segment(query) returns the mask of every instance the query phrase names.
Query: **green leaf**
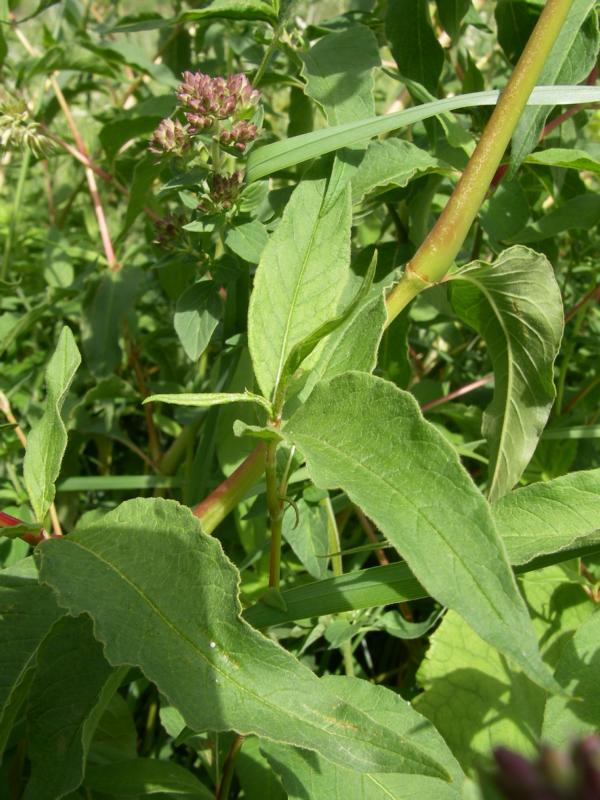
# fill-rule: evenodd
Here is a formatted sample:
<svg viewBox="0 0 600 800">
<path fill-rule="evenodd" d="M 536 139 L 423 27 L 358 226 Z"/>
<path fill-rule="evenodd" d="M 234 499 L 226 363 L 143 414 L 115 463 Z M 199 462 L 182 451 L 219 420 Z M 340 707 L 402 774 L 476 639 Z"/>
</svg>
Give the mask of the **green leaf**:
<svg viewBox="0 0 600 800">
<path fill-rule="evenodd" d="M 286 439 L 300 448 L 306 457 L 309 474 L 318 487 L 326 489 L 341 488 L 360 506 L 405 559 L 417 579 L 441 603 L 459 612 L 480 636 L 518 663 L 533 680 L 553 691 L 555 684 L 541 660 L 529 619 L 486 502 L 461 465 L 451 445 L 421 415 L 414 398 L 388 382 L 363 373 L 347 373 L 316 386 L 307 402 L 281 429 Z"/>
<path fill-rule="evenodd" d="M 93 637 L 92 623 L 89 617 L 63 617 L 56 624 L 39 649 L 36 670 L 31 689 L 27 710 L 27 736 L 31 773 L 23 800 L 53 800 L 77 788 L 83 780 L 87 755 L 96 725 L 126 673 L 126 667 L 115 671 L 104 659 L 101 646 Z"/>
<path fill-rule="evenodd" d="M 27 558 L 0 572 L 0 640 L 2 644 L 0 651 L 0 757 L 3 751 L 13 723 L 29 691 L 38 651 L 48 632 L 63 613 L 58 607 L 50 590 L 38 583 L 37 572 L 32 558 Z"/>
<path fill-rule="evenodd" d="M 287 800 L 287 795 L 284 791 L 275 773 L 259 749 L 260 740 L 255 737 L 250 737 L 244 741 L 243 747 L 236 760 L 235 772 L 243 791 L 244 800 Z"/>
<path fill-rule="evenodd" d="M 156 795 L 183 796 L 191 800 L 213 800 L 214 794 L 185 768 L 174 762 L 147 758 L 137 759 L 104 765 L 90 765 L 86 771 L 85 786 L 93 791 L 112 796 L 137 798 Z"/>
<path fill-rule="evenodd" d="M 262 426 L 252 425 L 238 419 L 234 421 L 233 426 L 234 435 L 238 437 L 247 436 L 268 441 L 281 441 L 282 438 L 278 431 L 274 428 L 269 426 Z"/>
<path fill-rule="evenodd" d="M 372 718 L 407 737 L 441 761 L 453 780 L 451 784 L 430 777 L 360 773 L 334 764 L 316 754 L 283 745 L 261 742 L 261 749 L 282 781 L 290 800 L 343 800 L 415 800 L 459 800 L 462 796 L 461 790 L 465 777 L 451 752 L 442 738 L 431 724 L 419 714 L 399 695 L 386 688 L 361 680 L 329 675 L 322 680 L 341 696 L 358 707 Z"/>
<path fill-rule="evenodd" d="M 590 172 L 600 177 L 600 161 L 595 158 L 583 150 L 562 148 L 548 148 L 548 149 L 535 152 L 530 155 L 525 159 L 525 163 L 530 164 L 558 167 Z"/>
<path fill-rule="evenodd" d="M 260 405 L 270 412 L 271 408 L 270 404 L 264 397 L 246 391 L 242 393 L 205 393 L 195 394 L 191 393 L 169 394 L 160 394 L 149 396 L 142 403 L 157 402 L 163 402 L 175 405 L 189 406 L 194 407 L 208 407 L 230 403 L 245 402 L 255 403 Z"/>
<path fill-rule="evenodd" d="M 192 22 L 215 18 L 257 20 L 269 22 L 273 24 L 277 22 L 277 14 L 270 3 L 259 0 L 215 0 L 202 8 L 185 11 L 179 14 L 170 24 L 179 24 L 183 22 Z"/>
<path fill-rule="evenodd" d="M 201 280 L 184 291 L 177 301 L 174 319 L 174 328 L 188 358 L 195 361 L 200 357 L 208 345 L 222 315 L 222 306 L 216 286 L 212 280 Z"/>
<path fill-rule="evenodd" d="M 120 363 L 122 355 L 119 340 L 123 319 L 134 303 L 141 289 L 143 279 L 141 271 L 134 267 L 126 267 L 116 272 L 108 271 L 103 273 L 94 291 L 85 301 L 83 305 L 82 331 L 83 337 L 82 345 L 84 354 L 89 367 L 96 376 L 101 377 L 114 373 Z"/>
<path fill-rule="evenodd" d="M 41 418 L 33 427 L 29 435 L 23 470 L 24 481 L 36 519 L 42 522 L 54 499 L 55 493 L 55 483 L 59 473 L 68 438 L 61 412 L 68 391 L 81 360 L 72 332 L 66 325 L 61 332 L 57 346 L 45 370 L 47 393 L 44 412 Z"/>
<path fill-rule="evenodd" d="M 282 532 L 283 536 L 309 574 L 316 579 L 324 578 L 327 573 L 328 557 L 328 522 L 326 508 L 320 503 L 309 503 L 300 498 L 293 509 L 288 509 L 283 517 Z"/>
<path fill-rule="evenodd" d="M 49 307 L 47 304 L 42 304 L 21 315 L 17 322 L 9 328 L 7 332 L 0 339 L 0 357 L 4 354 L 20 336 L 32 327 L 39 319 L 43 317 Z"/>
<path fill-rule="evenodd" d="M 596 61 L 599 40 L 597 15 L 592 11 L 595 0 L 574 0 L 538 79 L 540 84 L 568 83 L 576 84 L 586 79 Z M 550 110 L 548 107 L 539 109 L 525 109 L 513 133 L 510 160 L 509 177 L 513 176 L 525 157 L 536 148 L 544 125 Z"/>
<path fill-rule="evenodd" d="M 225 557 L 218 541 L 203 534 L 191 510 L 169 500 L 139 500 L 128 501 L 102 518 L 94 517 L 67 537 L 49 540 L 39 547 L 42 580 L 56 591 L 60 602 L 73 614 L 87 613 L 93 618 L 95 635 L 104 645 L 106 658 L 112 665 L 138 665 L 164 696 L 180 711 L 191 730 L 236 731 L 242 734 L 252 733 L 321 752 L 336 762 L 368 770 L 415 772 L 445 777 L 445 770 L 402 736 L 373 722 L 370 718 L 343 701 L 291 655 L 239 619 L 238 573 Z"/>
<path fill-rule="evenodd" d="M 554 553 L 575 545 L 600 543 L 600 469 L 572 473 L 547 482 L 537 483 L 508 493 L 493 506 L 492 511 L 496 525 L 506 546 L 512 564 L 524 564 L 542 555 Z"/>
<path fill-rule="evenodd" d="M 294 347 L 335 315 L 350 263 L 350 242 L 351 208 L 349 190 L 344 191 L 326 214 L 321 213 L 327 181 L 304 179 L 295 190 L 285 209 L 282 219 L 264 250 L 256 274 L 248 315 L 248 339 L 255 374 L 264 397 L 273 397 L 279 387 L 286 362 Z"/>
<path fill-rule="evenodd" d="M 573 229 L 579 230 L 593 228 L 600 220 L 600 197 L 590 192 L 570 198 L 535 222 L 519 230 L 511 239 L 524 243 L 533 243 L 556 237 L 561 232 Z"/>
<path fill-rule="evenodd" d="M 496 104 L 500 92 L 492 90 L 446 98 L 390 114 L 326 128 L 254 148 L 248 158 L 246 176 L 248 181 L 254 181 L 278 171 L 342 148 L 365 142 L 376 136 L 394 131 L 422 120 L 455 110 Z M 537 86 L 530 96 L 527 105 L 542 105 L 573 104 L 598 101 L 600 97 L 600 88 L 591 86 Z"/>
<path fill-rule="evenodd" d="M 419 82 L 432 92 L 436 91 L 444 62 L 444 52 L 432 28 L 427 0 L 389 0 L 387 5 L 386 24 L 386 33 L 389 40 L 392 53 L 401 75 Z"/>
<path fill-rule="evenodd" d="M 35 10 L 27 16 L 17 21 L 21 24 L 37 16 L 47 9 L 60 2 L 60 0 L 40 0 Z"/>
<path fill-rule="evenodd" d="M 9 7 L 8 0 L 0 0 L 0 68 L 2 67 L 8 51 L 8 47 L 6 42 L 5 31 L 9 22 Z"/>
<path fill-rule="evenodd" d="M 463 19 L 471 7 L 471 0 L 436 0 L 439 18 L 442 26 L 451 39 L 455 39 L 460 31 L 461 23 Z"/>
<path fill-rule="evenodd" d="M 255 219 L 249 222 L 238 225 L 230 229 L 227 233 L 225 240 L 225 245 L 241 258 L 253 264 L 257 264 L 266 245 L 268 240 L 268 234 L 266 228 L 260 221 Z"/>
<path fill-rule="evenodd" d="M 503 252 L 492 265 L 476 262 L 452 275 L 452 303 L 458 315 L 485 339 L 493 365 L 495 378 L 494 398 L 484 414 L 483 431 L 490 448 L 489 497 L 492 502 L 506 494 L 520 478 L 536 447 L 554 401 L 553 364 L 559 349 L 563 327 L 563 315 L 561 295 L 551 266 L 546 257 L 523 247 L 515 246 Z"/>
<path fill-rule="evenodd" d="M 131 183 L 129 190 L 129 198 L 125 215 L 123 226 L 119 233 L 119 239 L 122 239 L 127 233 L 137 218 L 145 209 L 154 182 L 163 168 L 163 165 L 155 163 L 155 160 L 148 158 L 143 158 L 138 161 L 135 166 Z"/>
<path fill-rule="evenodd" d="M 98 763 L 107 763 L 133 759 L 136 757 L 137 747 L 137 732 L 133 718 L 126 701 L 120 694 L 116 693 L 111 698 L 100 719 L 96 728 L 89 752 L 89 762 Z"/>
<path fill-rule="evenodd" d="M 566 644 L 556 668 L 556 679 L 574 697 L 571 699 L 562 696 L 548 699 L 544 715 L 542 734 L 544 740 L 554 745 L 565 746 L 574 738 L 585 734 L 597 732 L 600 715 L 600 614 L 598 610 L 579 628 L 572 639 Z"/>
<path fill-rule="evenodd" d="M 433 172 L 442 172 L 446 170 L 439 160 L 433 157 L 428 153 L 410 142 L 395 138 L 372 142 L 367 149 L 365 156 L 352 179 L 352 195 L 353 203 L 359 203 L 365 195 L 377 188 L 404 187 L 416 176 Z"/>
<path fill-rule="evenodd" d="M 377 254 L 375 253 L 372 258 L 366 274 L 359 289 L 354 297 L 342 312 L 320 325 L 307 336 L 292 347 L 286 360 L 280 377 L 278 394 L 281 394 L 281 403 L 283 400 L 283 395 L 289 380 L 307 357 L 313 352 L 321 340 L 339 329 L 353 314 L 361 305 L 372 285 L 376 270 Z M 274 402 L 276 411 L 279 407 L 277 394 Z"/>
</svg>

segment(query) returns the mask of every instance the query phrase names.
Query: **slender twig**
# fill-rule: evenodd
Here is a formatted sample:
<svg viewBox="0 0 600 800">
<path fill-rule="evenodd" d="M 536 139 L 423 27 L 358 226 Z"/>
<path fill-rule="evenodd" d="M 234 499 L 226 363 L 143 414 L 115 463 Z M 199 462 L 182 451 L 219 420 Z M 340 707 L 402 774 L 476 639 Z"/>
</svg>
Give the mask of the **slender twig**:
<svg viewBox="0 0 600 800">
<path fill-rule="evenodd" d="M 421 411 L 424 412 L 432 408 L 446 403 L 452 400 L 467 394 L 491 382 L 494 378 L 494 374 L 489 374 L 480 379 L 476 380 L 454 390 L 448 394 L 425 403 L 421 407 Z"/>
<path fill-rule="evenodd" d="M 244 735 L 237 734 L 230 747 L 224 762 L 222 774 L 217 789 L 215 796 L 216 800 L 227 800 L 229 793 L 233 776 L 235 762 L 245 740 Z"/>
</svg>

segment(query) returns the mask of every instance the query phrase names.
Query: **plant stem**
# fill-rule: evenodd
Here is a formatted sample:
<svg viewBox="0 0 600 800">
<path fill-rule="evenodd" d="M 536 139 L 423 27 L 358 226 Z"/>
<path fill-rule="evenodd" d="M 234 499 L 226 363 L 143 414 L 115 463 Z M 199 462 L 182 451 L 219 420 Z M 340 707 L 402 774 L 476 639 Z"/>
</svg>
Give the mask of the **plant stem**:
<svg viewBox="0 0 600 800">
<path fill-rule="evenodd" d="M 277 479 L 276 458 L 277 442 L 270 442 L 267 446 L 265 465 L 266 493 L 267 505 L 270 523 L 271 542 L 270 549 L 269 587 L 278 589 L 280 581 L 280 571 L 281 553 L 283 508 L 279 492 L 279 487 Z"/>
<path fill-rule="evenodd" d="M 328 496 L 323 502 L 327 515 L 328 547 L 331 554 L 331 565 L 332 571 L 335 577 L 340 577 L 343 573 L 343 564 L 340 539 L 338 527 L 330 497 Z M 354 676 L 354 664 L 352 644 L 351 641 L 345 641 L 340 648 L 342 654 L 344 665 L 344 669 L 347 676 Z M 347 613 L 339 616 L 349 618 L 352 615 Z"/>
<path fill-rule="evenodd" d="M 19 174 L 7 236 L 5 243 L 2 267 L 0 274 L 0 280 L 5 280 L 7 275 L 16 233 L 18 220 L 23 198 L 25 184 L 31 160 L 31 152 L 27 149 L 24 153 L 19 172 Z"/>
<path fill-rule="evenodd" d="M 245 740 L 244 736 L 237 734 L 230 747 L 224 763 L 222 775 L 216 793 L 216 800 L 227 800 L 230 790 L 235 762 L 238 754 L 242 747 Z"/>
<path fill-rule="evenodd" d="M 512 74 L 466 167 L 445 208 L 426 239 L 406 267 L 403 277 L 387 298 L 388 317 L 391 322 L 413 297 L 429 285 L 441 281 L 451 266 L 465 240 L 492 181 L 527 101 L 571 7 L 573 0 L 548 0 Z"/>
</svg>

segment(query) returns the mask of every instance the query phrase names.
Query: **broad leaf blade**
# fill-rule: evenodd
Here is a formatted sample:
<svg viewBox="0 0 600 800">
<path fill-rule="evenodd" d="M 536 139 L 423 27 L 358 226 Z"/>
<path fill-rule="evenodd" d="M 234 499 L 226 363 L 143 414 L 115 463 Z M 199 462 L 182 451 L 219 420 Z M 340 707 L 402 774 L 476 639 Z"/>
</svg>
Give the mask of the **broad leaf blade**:
<svg viewBox="0 0 600 800">
<path fill-rule="evenodd" d="M 222 315 L 222 305 L 219 298 L 217 289 L 213 281 L 203 280 L 190 287 L 178 298 L 174 318 L 174 328 L 188 358 L 195 361 L 200 357 L 208 345 L 211 337 Z"/>
<path fill-rule="evenodd" d="M 114 764 L 100 765 L 91 765 L 86 772 L 85 787 L 103 795 L 123 797 L 146 797 L 157 795 L 164 797 L 174 798 L 182 796 L 188 800 L 213 800 L 214 796 L 192 773 L 179 764 L 169 761 L 147 758 L 139 758 Z"/>
<path fill-rule="evenodd" d="M 47 396 L 44 414 L 30 432 L 23 468 L 25 485 L 37 520 L 42 521 L 54 499 L 56 482 L 67 443 L 67 434 L 61 413 L 65 398 L 81 360 L 72 332 L 67 326 L 62 331 L 55 351 L 46 368 L 46 376 Z"/>
<path fill-rule="evenodd" d="M 293 348 L 319 326 L 335 316 L 350 262 L 350 240 L 351 208 L 349 191 L 345 190 L 328 212 L 321 214 L 327 181 L 306 179 L 296 188 L 284 212 L 283 217 L 264 250 L 257 271 L 249 308 L 248 327 L 249 345 L 256 378 L 265 397 L 271 397 L 279 386 L 286 361 Z"/>
<path fill-rule="evenodd" d="M 31 689 L 27 711 L 28 731 L 28 753 L 31 764 L 31 772 L 24 798 L 28 800 L 53 800 L 77 788 L 83 780 L 87 754 L 98 722 L 124 676 L 127 669 L 114 670 L 104 659 L 101 646 L 93 637 L 92 623 L 89 617 L 72 618 L 67 616 L 58 621 L 39 649 L 37 668 Z"/>
<path fill-rule="evenodd" d="M 559 349 L 563 326 L 562 300 L 552 267 L 545 257 L 524 247 L 516 246 L 503 252 L 493 265 L 476 262 L 452 276 L 452 302 L 459 316 L 482 335 L 487 345 L 494 369 L 495 379 L 494 397 L 484 415 L 483 432 L 490 446 L 489 497 L 492 502 L 506 494 L 517 482 L 533 453 L 547 420 L 554 398 L 553 365 Z"/>
<path fill-rule="evenodd" d="M 492 507 L 492 511 L 497 528 L 506 546 L 512 564 L 524 564 L 542 555 L 558 552 L 577 543 L 586 544 L 600 543 L 600 469 L 572 473 L 547 482 L 538 483 L 510 492 Z"/>
<path fill-rule="evenodd" d="M 136 500 L 126 502 L 103 518 L 93 520 L 68 537 L 46 541 L 39 548 L 42 579 L 56 591 L 60 601 L 73 614 L 87 613 L 93 618 L 95 634 L 104 645 L 106 658 L 114 665 L 138 665 L 182 715 L 193 730 L 236 731 L 243 734 L 252 733 L 321 752 L 332 760 L 361 769 L 394 770 L 446 776 L 443 768 L 401 736 L 372 722 L 361 712 L 343 702 L 296 659 L 239 618 L 238 573 L 225 557 L 218 541 L 203 534 L 190 510 L 168 500 Z"/>
<path fill-rule="evenodd" d="M 27 558 L 0 572 L 0 663 L 0 756 L 3 751 L 14 720 L 20 709 L 29 690 L 39 648 L 50 630 L 63 613 L 58 607 L 50 590 L 38 583 L 37 571 L 32 558 Z"/>
<path fill-rule="evenodd" d="M 451 784 L 433 778 L 418 776 L 373 774 L 361 773 L 335 765 L 316 754 L 281 745 L 261 742 L 261 750 L 267 757 L 273 768 L 281 777 L 289 798 L 293 800 L 391 800 L 459 800 L 462 796 L 461 788 L 465 778 L 459 765 L 444 741 L 432 725 L 397 694 L 381 686 L 376 686 L 366 681 L 329 675 L 325 680 L 339 694 L 355 704 L 371 717 L 409 737 L 441 761 L 453 779 Z"/>
<path fill-rule="evenodd" d="M 400 552 L 419 581 L 438 601 L 458 611 L 478 634 L 515 661 L 539 684 L 553 691 L 555 685 L 539 655 L 535 636 L 486 502 L 461 465 L 451 445 L 423 418 L 413 397 L 385 381 L 363 373 L 347 373 L 316 386 L 306 404 L 282 427 L 284 436 L 303 451 L 312 480 L 321 488 L 343 488 L 352 500 L 359 505 Z"/>
<path fill-rule="evenodd" d="M 386 33 L 390 43 L 392 53 L 401 75 L 419 82 L 432 92 L 436 90 L 444 62 L 444 51 L 432 28 L 428 0 L 388 0 L 386 19 Z"/>
</svg>

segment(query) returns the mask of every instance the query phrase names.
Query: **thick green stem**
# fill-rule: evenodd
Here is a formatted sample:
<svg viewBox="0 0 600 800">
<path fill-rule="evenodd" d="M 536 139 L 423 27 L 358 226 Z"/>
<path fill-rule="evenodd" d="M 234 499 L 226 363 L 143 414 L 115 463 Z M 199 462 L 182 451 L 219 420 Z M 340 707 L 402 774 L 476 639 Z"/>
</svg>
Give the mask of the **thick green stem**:
<svg viewBox="0 0 600 800">
<path fill-rule="evenodd" d="M 487 192 L 492 179 L 500 163 L 524 108 L 571 7 L 574 0 L 548 0 L 504 91 L 466 168 L 449 201 L 430 233 L 407 266 L 403 278 L 390 294 L 387 300 L 389 322 L 395 318 L 417 293 L 428 285 L 440 281 L 451 266 L 465 240 Z"/>
<path fill-rule="evenodd" d="M 265 466 L 266 490 L 267 507 L 269 516 L 271 537 L 270 552 L 269 586 L 278 589 L 280 580 L 280 570 L 282 535 L 283 508 L 277 479 L 276 458 L 277 442 L 270 442 L 267 447 Z"/>
</svg>

